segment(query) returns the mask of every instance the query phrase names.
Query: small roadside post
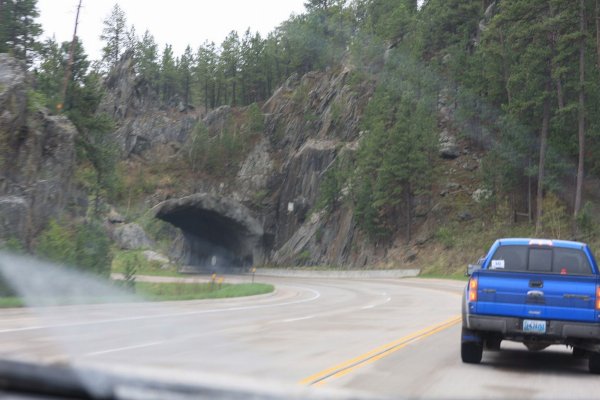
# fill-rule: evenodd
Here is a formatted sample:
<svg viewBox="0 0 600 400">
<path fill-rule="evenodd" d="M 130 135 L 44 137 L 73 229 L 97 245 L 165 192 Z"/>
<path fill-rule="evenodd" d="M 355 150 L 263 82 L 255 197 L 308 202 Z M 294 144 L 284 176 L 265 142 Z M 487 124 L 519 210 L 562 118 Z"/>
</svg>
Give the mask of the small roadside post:
<svg viewBox="0 0 600 400">
<path fill-rule="evenodd" d="M 252 267 L 251 271 L 252 273 L 252 283 L 254 283 L 254 281 L 256 269 L 255 267 Z"/>
</svg>

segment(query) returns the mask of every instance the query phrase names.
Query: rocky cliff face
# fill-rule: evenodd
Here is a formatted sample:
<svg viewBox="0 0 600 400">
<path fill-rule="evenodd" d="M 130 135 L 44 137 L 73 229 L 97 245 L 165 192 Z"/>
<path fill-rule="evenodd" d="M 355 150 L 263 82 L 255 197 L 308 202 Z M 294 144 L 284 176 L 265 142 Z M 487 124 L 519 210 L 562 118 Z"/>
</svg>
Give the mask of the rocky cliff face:
<svg viewBox="0 0 600 400">
<path fill-rule="evenodd" d="M 293 76 L 261 107 L 265 117 L 265 129 L 261 138 L 243 162 L 235 180 L 229 187 L 228 195 L 251 206 L 263 224 L 268 262 L 285 265 L 298 264 L 360 266 L 376 261 L 379 255 L 373 246 L 365 244 L 356 228 L 352 209 L 346 205 L 329 214 L 315 210 L 324 176 L 342 153 L 356 151 L 360 140 L 359 123 L 365 107 L 374 90 L 374 82 L 352 83 L 354 71 L 350 68 L 325 72 L 311 72 L 302 77 Z M 204 118 L 210 128 L 224 118 L 222 114 L 231 110 L 220 109 Z"/>
<path fill-rule="evenodd" d="M 29 96 L 29 86 L 24 66 L 6 54 L 0 54 L 0 240 L 17 239 L 23 243 L 28 243 L 47 223 L 48 219 L 61 213 L 71 197 L 71 183 L 74 170 L 75 158 L 74 141 L 77 131 L 67 118 L 56 116 L 50 116 L 47 111 L 33 103 Z"/>
<path fill-rule="evenodd" d="M 123 56 L 119 64 L 109 75 L 105 81 L 106 94 L 100 107 L 100 111 L 105 112 L 113 117 L 118 125 L 118 130 L 114 133 L 124 155 L 128 156 L 134 154 L 140 155 L 154 146 L 165 145 L 171 143 L 183 143 L 198 121 L 198 115 L 194 110 L 183 106 L 176 101 L 172 104 L 163 105 L 149 83 L 136 74 L 131 52 L 127 52 Z"/>
<path fill-rule="evenodd" d="M 311 72 L 301 77 L 293 74 L 261 107 L 264 118 L 264 128 L 251 143 L 235 177 L 212 179 L 202 172 L 170 196 L 154 196 L 150 202 L 154 205 L 173 197 L 184 197 L 196 193 L 222 199 L 224 205 L 231 201 L 245 205 L 263 228 L 260 252 L 267 263 L 287 265 L 337 265 L 361 267 L 382 261 L 386 255 L 386 249 L 373 245 L 358 231 L 350 202 L 339 201 L 340 208 L 327 213 L 316 209 L 322 183 L 327 172 L 343 154 L 349 157 L 358 149 L 362 134 L 359 127 L 365 108 L 375 89 L 375 82 L 360 78 L 351 65 L 320 72 Z M 173 102 L 164 105 L 135 72 L 133 63 L 126 56 L 106 80 L 107 94 L 102 107 L 119 121 L 119 128 L 115 134 L 121 144 L 125 157 L 137 154 L 152 159 L 152 149 L 167 145 L 182 158 L 194 128 L 200 121 L 207 127 L 209 137 L 215 139 L 226 129 L 244 132 L 245 109 L 223 106 L 205 113 Z M 211 227 L 216 232 L 228 230 L 228 226 Z M 182 228 L 183 237 L 198 235 Z M 178 253 L 175 257 L 191 259 L 189 255 Z M 179 249 L 193 247 L 192 241 Z M 227 221 L 224 216 L 212 221 Z"/>
</svg>

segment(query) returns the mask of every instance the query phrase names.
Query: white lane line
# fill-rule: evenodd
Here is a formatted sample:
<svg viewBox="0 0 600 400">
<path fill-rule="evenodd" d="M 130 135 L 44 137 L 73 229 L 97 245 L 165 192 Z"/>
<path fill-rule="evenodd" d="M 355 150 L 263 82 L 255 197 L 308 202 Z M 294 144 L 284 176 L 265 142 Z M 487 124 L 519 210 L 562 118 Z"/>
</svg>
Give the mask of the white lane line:
<svg viewBox="0 0 600 400">
<path fill-rule="evenodd" d="M 165 343 L 162 341 L 158 341 L 156 342 L 151 342 L 143 344 L 123 347 L 110 349 L 106 350 L 92 352 L 90 353 L 84 354 L 84 357 L 90 357 L 117 352 L 142 348 L 158 345 Z"/>
<path fill-rule="evenodd" d="M 15 328 L 0 330 L 0 333 L 11 332 L 29 331 L 32 330 L 42 329 L 45 327 L 43 326 L 31 326 L 29 327 Z"/>
<path fill-rule="evenodd" d="M 6 329 L 0 330 L 0 334 L 44 329 L 48 329 L 72 327 L 96 325 L 111 323 L 168 318 L 224 312 L 252 310 L 292 305 L 304 303 L 316 300 L 321 296 L 320 292 L 316 290 L 308 288 L 291 287 L 294 288 L 312 292 L 313 296 L 309 298 L 298 300 L 280 303 L 249 306 L 243 306 L 218 309 L 213 309 L 194 311 L 175 313 L 151 315 L 145 315 L 133 317 L 127 317 L 84 322 L 50 325 Z"/>
<path fill-rule="evenodd" d="M 296 318 L 286 319 L 281 322 L 283 322 L 287 323 L 292 322 L 304 320 L 311 319 L 315 317 L 314 315 L 309 315 L 311 316 L 300 317 Z"/>
<path fill-rule="evenodd" d="M 381 303 L 377 304 L 373 304 L 361 307 L 361 310 L 365 310 L 370 309 L 386 304 L 391 301 L 391 297 L 389 296 Z"/>
</svg>

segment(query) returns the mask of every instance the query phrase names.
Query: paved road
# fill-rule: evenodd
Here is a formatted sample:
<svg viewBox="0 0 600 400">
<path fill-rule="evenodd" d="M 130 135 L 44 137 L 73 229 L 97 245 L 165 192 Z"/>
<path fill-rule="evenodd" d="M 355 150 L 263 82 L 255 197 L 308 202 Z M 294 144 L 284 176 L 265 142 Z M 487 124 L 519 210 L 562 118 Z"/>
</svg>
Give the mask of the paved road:
<svg viewBox="0 0 600 400">
<path fill-rule="evenodd" d="M 460 295 L 463 283 L 450 281 L 410 279 L 366 280 L 278 278 L 260 278 L 277 286 L 276 293 L 248 299 L 211 300 L 165 303 L 48 307 L 35 310 L 0 310 L 0 357 L 52 362 L 69 360 L 75 363 L 167 368 L 171 371 L 201 371 L 226 376 L 251 378 L 268 386 L 270 382 L 329 388 L 339 388 L 397 398 L 591 398 L 600 391 L 600 377 L 587 374 L 587 361 L 574 359 L 564 348 L 556 347 L 537 353 L 528 353 L 522 345 L 502 343 L 502 352 L 484 354 L 483 364 L 475 366 L 461 364 L 459 354 L 459 331 Z"/>
</svg>

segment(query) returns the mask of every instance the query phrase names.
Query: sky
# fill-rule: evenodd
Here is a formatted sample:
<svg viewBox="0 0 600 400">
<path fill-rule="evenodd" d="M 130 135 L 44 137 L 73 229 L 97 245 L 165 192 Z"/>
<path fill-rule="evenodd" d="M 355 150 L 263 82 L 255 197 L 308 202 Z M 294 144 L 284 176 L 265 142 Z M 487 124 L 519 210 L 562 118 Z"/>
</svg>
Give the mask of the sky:
<svg viewBox="0 0 600 400">
<path fill-rule="evenodd" d="M 104 21 L 109 15 L 116 1 L 126 14 L 128 26 L 134 25 L 138 35 L 142 36 L 146 29 L 152 33 L 162 49 L 166 43 L 171 44 L 176 55 L 182 54 L 188 44 L 195 50 L 206 40 L 220 44 L 230 31 L 235 30 L 242 34 L 250 27 L 251 31 L 260 33 L 265 36 L 293 13 L 298 14 L 304 11 L 304 0 L 169 0 L 165 1 L 151 0 L 83 0 L 78 35 L 83 42 L 87 53 L 91 59 L 99 59 L 101 55 L 102 43 L 99 37 L 102 31 Z M 42 38 L 55 36 L 57 41 L 70 41 L 72 37 L 78 0 L 38 0 L 39 20 L 44 31 Z"/>
</svg>

